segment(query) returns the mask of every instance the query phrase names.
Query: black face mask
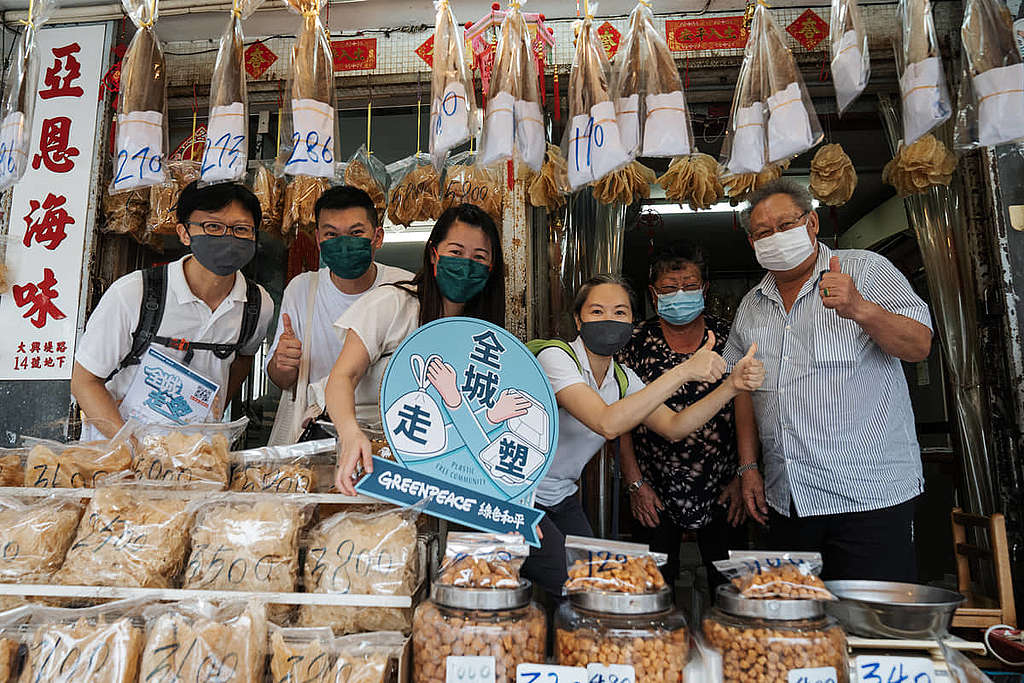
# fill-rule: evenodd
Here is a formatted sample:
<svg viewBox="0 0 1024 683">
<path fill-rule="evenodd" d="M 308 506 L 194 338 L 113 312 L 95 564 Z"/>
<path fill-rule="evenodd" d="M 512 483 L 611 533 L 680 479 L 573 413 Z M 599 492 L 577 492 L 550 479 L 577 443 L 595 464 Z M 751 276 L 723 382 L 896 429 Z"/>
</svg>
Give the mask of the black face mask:
<svg viewBox="0 0 1024 683">
<path fill-rule="evenodd" d="M 585 345 L 591 352 L 603 356 L 612 356 L 623 348 L 631 338 L 633 330 L 632 324 L 624 321 L 606 320 L 600 320 L 581 323 L 579 331 Z"/>
<path fill-rule="evenodd" d="M 227 276 L 239 270 L 252 260 L 256 251 L 255 240 L 239 238 L 232 235 L 215 236 L 203 234 L 191 236 L 191 252 L 201 265 L 218 276 Z"/>
</svg>

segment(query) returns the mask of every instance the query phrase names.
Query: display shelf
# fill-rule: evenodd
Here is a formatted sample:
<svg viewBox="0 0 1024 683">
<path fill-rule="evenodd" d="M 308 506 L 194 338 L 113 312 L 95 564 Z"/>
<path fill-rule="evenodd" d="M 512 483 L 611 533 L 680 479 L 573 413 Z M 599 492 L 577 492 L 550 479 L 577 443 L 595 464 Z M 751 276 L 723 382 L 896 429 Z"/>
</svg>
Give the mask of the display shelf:
<svg viewBox="0 0 1024 683">
<path fill-rule="evenodd" d="M 908 651 L 916 651 L 937 652 L 941 650 L 939 644 L 936 640 L 918 639 L 909 639 L 905 640 L 893 639 L 870 639 L 851 635 L 847 638 L 850 649 L 854 651 L 859 650 L 888 650 L 901 653 Z M 945 640 L 947 647 L 963 652 L 984 655 L 987 651 L 984 643 L 967 641 L 961 638 L 951 636 Z"/>
<path fill-rule="evenodd" d="M 292 499 L 311 504 L 380 504 L 379 500 L 364 495 L 350 496 L 334 493 L 285 493 L 269 492 L 227 491 L 211 489 L 162 489 L 155 487 L 147 492 L 152 498 L 174 498 L 189 499 L 215 495 L 225 500 L 234 500 L 241 502 L 256 494 L 271 495 L 286 500 Z M 55 494 L 64 495 L 85 499 L 90 499 L 95 495 L 96 488 L 49 488 L 27 487 L 0 487 L 0 495 L 44 498 Z M 134 483 L 134 479 L 125 483 Z M 144 479 L 138 483 L 145 484 Z"/>
</svg>

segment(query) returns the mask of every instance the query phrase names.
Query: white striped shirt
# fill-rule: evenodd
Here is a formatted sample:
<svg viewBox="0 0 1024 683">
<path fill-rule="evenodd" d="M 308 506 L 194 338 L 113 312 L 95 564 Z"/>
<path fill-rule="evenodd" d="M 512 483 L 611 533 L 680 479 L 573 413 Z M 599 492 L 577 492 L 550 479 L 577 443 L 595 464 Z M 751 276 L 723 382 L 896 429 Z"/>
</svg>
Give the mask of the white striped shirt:
<svg viewBox="0 0 1024 683">
<path fill-rule="evenodd" d="M 823 304 L 817 288 L 833 254 L 839 256 L 843 273 L 850 274 L 863 297 L 887 310 L 932 327 L 926 304 L 915 294 L 905 277 L 885 258 L 872 252 L 857 250 L 831 250 L 820 242 L 814 275 L 802 287 L 788 315 L 772 272 L 744 297 L 738 309 L 723 356 L 731 368 L 755 340 L 767 373 L 763 387 L 752 396 L 762 448 L 767 502 L 780 513 L 789 515 L 791 500 L 799 517 L 876 510 L 904 502 L 923 492 L 922 465 L 907 385 L 900 360 L 884 352 L 856 322 L 842 318 Z"/>
</svg>

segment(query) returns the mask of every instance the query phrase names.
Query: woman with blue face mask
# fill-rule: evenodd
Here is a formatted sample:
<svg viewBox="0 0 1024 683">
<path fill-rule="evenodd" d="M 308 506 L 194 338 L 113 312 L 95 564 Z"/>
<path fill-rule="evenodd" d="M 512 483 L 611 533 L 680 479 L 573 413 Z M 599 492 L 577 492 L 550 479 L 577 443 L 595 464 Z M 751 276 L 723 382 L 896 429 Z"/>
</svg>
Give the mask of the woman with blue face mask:
<svg viewBox="0 0 1024 683">
<path fill-rule="evenodd" d="M 711 563 L 726 558 L 729 548 L 745 548 L 745 512 L 736 471 L 738 459 L 734 409 L 731 400 L 703 425 L 683 439 L 673 443 L 642 424 L 620 440 L 621 468 L 634 520 L 633 537 L 670 557 L 662 572 L 671 586 L 678 575 L 680 544 L 684 537 L 696 536 L 711 591 L 724 580 Z M 649 292 L 657 314 L 639 325 L 627 345 L 616 358 L 634 370 L 643 381 L 650 382 L 670 368 L 687 361 L 713 337 L 715 352 L 725 349 L 731 322 L 705 312 L 705 299 L 709 286 L 703 252 L 687 242 L 677 242 L 660 251 L 651 268 Z M 682 384 L 664 403 L 677 411 L 713 393 L 721 385 L 717 380 Z M 752 414 L 741 417 L 752 420 Z"/>
<path fill-rule="evenodd" d="M 334 325 L 345 340 L 342 350 L 330 374 L 326 389 L 327 408 L 338 433 L 341 451 L 336 476 L 337 490 L 355 496 L 353 474 L 359 461 L 367 473 L 373 472 L 370 442 L 357 423 L 355 408 L 355 388 L 368 371 L 377 377 L 402 341 L 418 327 L 443 317 L 460 316 L 476 317 L 501 326 L 505 323 L 504 265 L 499 234 L 494 222 L 487 213 L 475 205 L 463 204 L 448 209 L 440 216 L 426 242 L 421 270 L 409 281 L 384 285 L 366 294 L 351 306 Z"/>
</svg>

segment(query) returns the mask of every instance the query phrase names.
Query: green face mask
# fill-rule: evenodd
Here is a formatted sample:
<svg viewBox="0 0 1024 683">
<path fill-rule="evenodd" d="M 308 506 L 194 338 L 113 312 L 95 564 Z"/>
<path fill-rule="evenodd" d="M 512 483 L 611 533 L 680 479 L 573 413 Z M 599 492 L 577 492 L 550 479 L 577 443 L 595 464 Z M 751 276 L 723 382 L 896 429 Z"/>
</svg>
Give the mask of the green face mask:
<svg viewBox="0 0 1024 683">
<path fill-rule="evenodd" d="M 441 294 L 450 301 L 457 303 L 465 303 L 481 292 L 487 283 L 490 273 L 489 267 L 482 263 L 466 258 L 440 255 L 435 267 L 435 275 Z"/>
<path fill-rule="evenodd" d="M 367 238 L 343 235 L 328 239 L 320 243 L 320 264 L 328 267 L 332 273 L 343 279 L 355 279 L 366 273 L 372 263 L 373 253 L 371 240 Z"/>
</svg>

